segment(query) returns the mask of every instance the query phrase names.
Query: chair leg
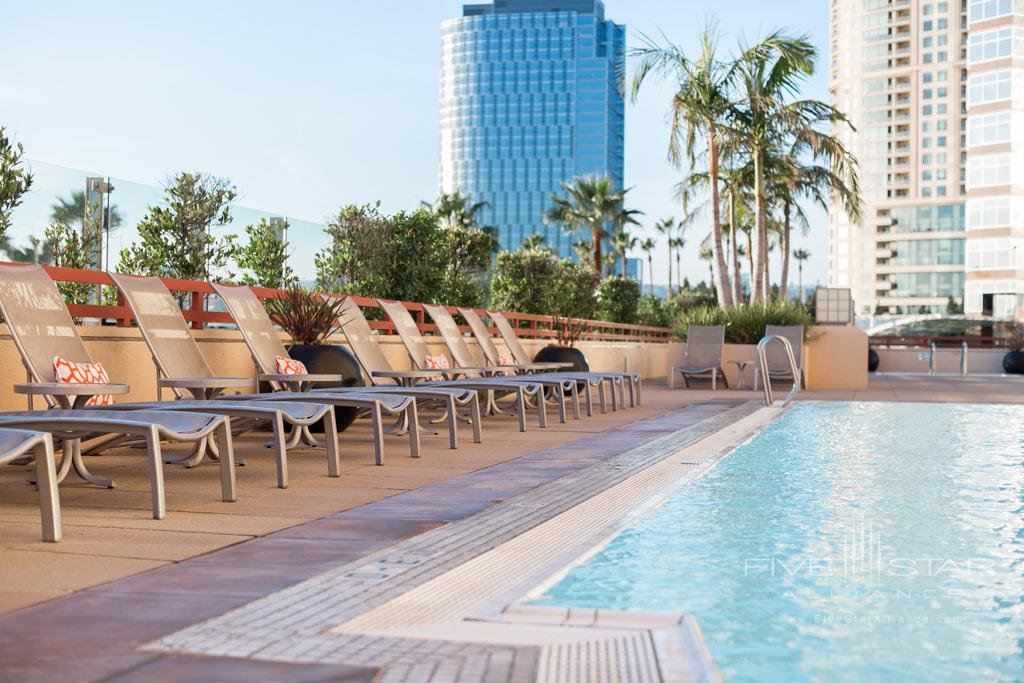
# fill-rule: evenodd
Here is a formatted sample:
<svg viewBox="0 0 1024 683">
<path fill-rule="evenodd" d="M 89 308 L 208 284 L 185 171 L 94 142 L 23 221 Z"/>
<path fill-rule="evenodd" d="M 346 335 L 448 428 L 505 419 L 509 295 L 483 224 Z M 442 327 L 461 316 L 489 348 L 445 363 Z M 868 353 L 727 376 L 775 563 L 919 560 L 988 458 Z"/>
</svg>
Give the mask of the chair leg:
<svg viewBox="0 0 1024 683">
<path fill-rule="evenodd" d="M 156 426 L 151 426 L 146 434 L 147 454 L 151 483 L 151 499 L 152 515 L 154 519 L 164 519 L 166 515 L 164 483 L 159 435 Z"/>
<path fill-rule="evenodd" d="M 593 399 L 591 387 L 590 382 L 587 380 L 584 384 L 584 396 L 586 403 L 586 414 L 589 418 L 593 416 Z"/>
<path fill-rule="evenodd" d="M 566 398 L 563 384 L 559 383 L 555 390 L 554 394 L 558 403 L 559 421 L 561 424 L 565 424 L 567 419 L 566 412 Z"/>
<path fill-rule="evenodd" d="M 55 457 L 51 438 L 47 437 L 44 442 L 35 447 L 35 454 L 36 476 L 40 498 L 40 504 L 43 541 L 58 542 L 62 539 L 62 528 L 58 493 L 57 488 Z"/>
<path fill-rule="evenodd" d="M 325 443 L 327 460 L 328 476 L 334 478 L 340 477 L 340 457 L 337 427 L 335 411 L 331 408 L 325 412 L 323 419 Z"/>
<path fill-rule="evenodd" d="M 409 402 L 406 409 L 409 419 L 411 427 L 409 431 L 410 441 L 410 454 L 412 458 L 420 458 L 420 440 L 417 405 L 414 399 Z"/>
<path fill-rule="evenodd" d="M 458 445 L 458 422 L 459 418 L 454 396 L 449 394 L 446 399 L 446 416 L 448 424 L 449 438 L 449 445 L 450 449 L 457 449 Z"/>
<path fill-rule="evenodd" d="M 599 381 L 597 385 L 599 396 L 599 405 L 601 414 L 607 414 L 607 403 L 605 394 L 604 383 L 603 381 Z"/>
<path fill-rule="evenodd" d="M 220 453 L 219 458 L 221 474 L 222 498 L 223 502 L 235 502 L 237 498 L 237 491 L 235 470 L 236 464 L 233 447 L 230 418 L 224 417 L 224 424 L 215 431 L 214 436 Z"/>
<path fill-rule="evenodd" d="M 711 375 L 712 385 L 712 390 L 713 392 L 717 390 L 717 378 L 718 374 L 717 371 L 712 371 L 712 377 Z"/>
<path fill-rule="evenodd" d="M 482 443 L 482 428 L 481 411 L 479 399 L 479 394 L 474 394 L 470 402 L 471 417 L 471 421 L 473 432 L 473 439 L 474 443 Z"/>
<path fill-rule="evenodd" d="M 580 420 L 581 416 L 580 399 L 578 386 L 578 382 L 573 381 L 570 385 L 570 393 L 573 405 L 573 416 L 575 420 Z"/>
<path fill-rule="evenodd" d="M 282 414 L 278 411 L 272 421 L 273 439 L 272 443 L 274 449 L 277 468 L 277 487 L 285 490 L 288 486 L 288 476 L 287 451 L 285 433 L 285 427 Z M 301 430 L 301 427 L 295 426 L 295 430 Z"/>
<path fill-rule="evenodd" d="M 383 430 L 381 412 L 379 404 L 375 403 L 371 409 L 371 416 L 375 457 L 375 464 L 379 466 L 383 466 Z M 414 423 L 409 423 L 409 432 L 418 434 L 418 425 Z"/>
<path fill-rule="evenodd" d="M 519 424 L 519 431 L 523 432 L 527 431 L 526 412 L 525 387 L 519 386 L 516 392 L 516 408 Z M 538 403 L 538 410 L 543 412 L 544 408 L 543 396 Z"/>
<path fill-rule="evenodd" d="M 609 378 L 608 382 L 609 384 L 609 390 L 611 401 L 611 408 L 612 412 L 617 412 L 619 408 L 618 407 L 618 399 L 616 391 L 616 387 L 613 379 Z"/>
</svg>

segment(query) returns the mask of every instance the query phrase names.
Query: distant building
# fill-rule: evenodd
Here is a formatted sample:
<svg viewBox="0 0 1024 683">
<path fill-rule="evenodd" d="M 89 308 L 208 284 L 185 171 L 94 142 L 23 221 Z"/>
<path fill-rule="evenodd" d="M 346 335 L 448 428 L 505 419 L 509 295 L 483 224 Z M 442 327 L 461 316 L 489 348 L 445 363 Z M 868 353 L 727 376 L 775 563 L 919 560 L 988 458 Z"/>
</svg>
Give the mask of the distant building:
<svg viewBox="0 0 1024 683">
<path fill-rule="evenodd" d="M 831 0 L 830 86 L 834 104 L 849 115 L 858 131 L 841 133 L 860 160 L 865 205 L 862 222 L 853 224 L 838 205 L 830 213 L 829 286 L 851 287 L 857 314 L 945 312 L 950 298 L 969 312 L 1011 316 L 1020 306 L 1024 289 L 1024 82 L 1024 4 L 1018 0 Z"/>
<path fill-rule="evenodd" d="M 619 189 L 623 186 L 624 104 L 619 81 L 624 62 L 625 27 L 605 19 L 602 0 L 495 0 L 494 4 L 464 5 L 462 17 L 443 22 L 440 109 L 440 190 L 447 193 L 457 189 L 488 206 L 480 215 L 481 224 L 496 226 L 501 248 L 514 251 L 529 234 L 544 233 L 547 244 L 563 257 L 576 257 L 571 243 L 590 234 L 584 230 L 575 237 L 544 221 L 553 194 L 560 194 L 562 182 L 586 175 L 609 176 Z"/>
</svg>

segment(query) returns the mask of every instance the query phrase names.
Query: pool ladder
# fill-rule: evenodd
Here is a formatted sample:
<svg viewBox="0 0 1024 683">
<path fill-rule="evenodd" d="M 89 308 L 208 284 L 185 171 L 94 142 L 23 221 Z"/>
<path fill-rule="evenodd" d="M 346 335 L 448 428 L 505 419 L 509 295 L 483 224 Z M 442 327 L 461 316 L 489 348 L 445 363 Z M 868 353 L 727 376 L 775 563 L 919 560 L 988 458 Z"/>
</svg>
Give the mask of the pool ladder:
<svg viewBox="0 0 1024 683">
<path fill-rule="evenodd" d="M 774 402 L 774 397 L 765 349 L 767 345 L 773 341 L 778 341 L 784 346 L 789 362 L 794 384 L 783 401 L 783 405 L 787 404 L 801 389 L 801 374 L 796 362 L 791 344 L 788 339 L 777 335 L 769 335 L 762 338 L 756 346 L 757 358 L 763 385 L 765 402 L 766 406 L 771 406 Z"/>
</svg>

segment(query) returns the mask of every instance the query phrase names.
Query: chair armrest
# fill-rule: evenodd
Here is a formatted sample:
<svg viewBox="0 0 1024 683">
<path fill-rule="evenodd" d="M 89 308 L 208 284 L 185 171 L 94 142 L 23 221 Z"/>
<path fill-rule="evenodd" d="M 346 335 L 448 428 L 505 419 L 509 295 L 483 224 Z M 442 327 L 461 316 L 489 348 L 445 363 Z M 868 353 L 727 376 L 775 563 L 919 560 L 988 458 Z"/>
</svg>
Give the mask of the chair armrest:
<svg viewBox="0 0 1024 683">
<path fill-rule="evenodd" d="M 389 378 L 424 379 L 428 379 L 443 374 L 446 370 L 418 370 L 396 371 L 375 371 L 371 373 L 373 377 Z"/>
<path fill-rule="evenodd" d="M 337 374 L 259 374 L 259 380 L 263 381 L 286 382 L 308 382 L 312 383 L 319 382 L 340 382 L 345 379 L 343 375 Z"/>
<path fill-rule="evenodd" d="M 158 380 L 158 385 L 162 387 L 172 388 L 195 389 L 214 389 L 245 388 L 252 387 L 254 380 L 250 378 L 162 378 Z"/>
</svg>

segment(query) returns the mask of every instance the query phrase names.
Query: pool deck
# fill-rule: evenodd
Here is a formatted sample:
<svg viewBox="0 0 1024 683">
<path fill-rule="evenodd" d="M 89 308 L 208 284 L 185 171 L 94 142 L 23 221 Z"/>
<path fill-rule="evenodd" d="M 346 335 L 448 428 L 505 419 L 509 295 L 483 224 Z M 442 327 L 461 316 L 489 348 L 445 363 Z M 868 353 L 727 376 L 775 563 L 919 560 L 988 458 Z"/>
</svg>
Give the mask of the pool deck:
<svg viewBox="0 0 1024 683">
<path fill-rule="evenodd" d="M 227 656 L 194 656 L 165 639 L 208 620 L 272 597 L 314 578 L 370 561 L 393 548 L 444 533 L 523 501 L 533 492 L 573 476 L 595 476 L 639 448 L 674 435 L 701 434 L 721 428 L 724 417 L 759 398 L 750 391 L 665 390 L 663 383 L 647 382 L 643 406 L 560 425 L 518 433 L 512 420 L 487 419 L 482 445 L 464 438 L 459 451 L 448 450 L 443 437 L 425 437 L 422 459 L 412 460 L 400 439 L 388 439 L 385 467 L 373 466 L 368 430 L 359 424 L 343 436 L 341 480 L 327 479 L 322 454 L 297 450 L 291 459 L 291 487 L 276 490 L 272 459 L 255 436 L 242 440 L 238 449 L 248 462 L 239 472 L 239 501 L 229 504 L 218 502 L 218 469 L 167 467 L 168 518 L 159 522 L 148 518 L 148 481 L 138 456 L 105 455 L 93 467 L 117 480 L 120 488 L 110 491 L 75 485 L 61 487 L 65 537 L 61 544 L 40 543 L 35 491 L 24 484 L 25 470 L 10 467 L 0 470 L 0 647 L 0 680 L 371 680 L 381 672 L 378 659 L 363 643 L 359 656 L 336 657 L 329 663 L 296 663 L 248 658 L 240 651 Z M 1024 384 L 1001 378 L 890 377 L 874 378 L 869 389 L 858 392 L 806 392 L 804 399 L 989 402 L 1024 402 Z M 537 652 L 481 650 L 472 658 L 468 649 L 455 660 L 486 668 L 475 678 L 532 680 L 538 666 Z M 499 534 L 484 541 L 477 539 L 441 564 L 431 564 L 434 572 L 483 553 L 504 538 Z M 566 497 L 523 528 L 538 524 L 612 484 L 600 479 L 578 497 Z M 444 680 L 436 667 L 427 672 L 396 665 L 389 670 L 396 679 Z"/>
</svg>

